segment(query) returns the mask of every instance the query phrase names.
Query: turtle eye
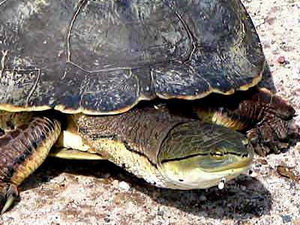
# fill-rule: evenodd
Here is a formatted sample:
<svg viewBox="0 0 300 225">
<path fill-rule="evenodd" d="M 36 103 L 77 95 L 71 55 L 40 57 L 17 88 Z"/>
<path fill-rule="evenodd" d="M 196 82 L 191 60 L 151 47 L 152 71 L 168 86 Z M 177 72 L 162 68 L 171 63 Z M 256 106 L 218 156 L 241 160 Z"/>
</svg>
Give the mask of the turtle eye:
<svg viewBox="0 0 300 225">
<path fill-rule="evenodd" d="M 210 154 L 210 155 L 213 159 L 220 160 L 224 158 L 225 154 L 224 150 L 220 149 L 215 149 L 211 151 Z"/>
</svg>

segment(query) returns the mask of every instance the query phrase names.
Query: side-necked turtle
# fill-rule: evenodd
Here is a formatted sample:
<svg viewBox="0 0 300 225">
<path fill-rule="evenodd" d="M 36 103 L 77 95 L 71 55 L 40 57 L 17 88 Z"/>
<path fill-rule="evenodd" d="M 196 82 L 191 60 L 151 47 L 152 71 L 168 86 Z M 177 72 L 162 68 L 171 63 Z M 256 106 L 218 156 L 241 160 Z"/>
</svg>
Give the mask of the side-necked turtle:
<svg viewBox="0 0 300 225">
<path fill-rule="evenodd" d="M 234 130 L 249 130 L 248 137 L 258 151 L 263 152 L 267 148 L 280 149 L 288 134 L 289 122 L 295 111 L 288 104 L 266 90 L 255 89 L 233 97 L 227 96 L 239 91 L 245 91 L 257 85 L 261 79 L 265 61 L 260 42 L 250 18 L 240 0 L 143 0 L 107 0 L 103 1 L 75 0 L 66 1 L 54 0 L 1 0 L 0 5 L 0 131 L 0 208 L 3 212 L 8 209 L 17 194 L 17 186 L 44 161 L 52 146 L 57 146 L 51 154 L 58 157 L 69 158 L 108 159 L 149 182 L 160 187 L 179 189 L 207 188 L 218 184 L 223 178 L 232 179 L 248 168 L 253 158 L 252 146 L 243 135 Z M 141 100 L 164 99 L 155 106 L 150 102 L 137 105 Z M 217 101 L 223 105 L 211 105 Z"/>
</svg>

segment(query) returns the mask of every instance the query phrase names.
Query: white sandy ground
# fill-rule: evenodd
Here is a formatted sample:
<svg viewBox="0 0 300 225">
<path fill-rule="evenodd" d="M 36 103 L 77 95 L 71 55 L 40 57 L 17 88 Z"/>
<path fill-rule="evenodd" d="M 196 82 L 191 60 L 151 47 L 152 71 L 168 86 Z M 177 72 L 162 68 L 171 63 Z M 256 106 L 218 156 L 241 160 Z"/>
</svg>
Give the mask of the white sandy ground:
<svg viewBox="0 0 300 225">
<path fill-rule="evenodd" d="M 174 191 L 158 189 L 150 186 L 119 169 L 107 162 L 79 162 L 50 159 L 21 186 L 21 201 L 16 204 L 14 208 L 0 218 L 0 223 L 9 225 L 18 224 L 125 224 L 180 224 L 184 225 L 193 224 L 273 224 L 289 224 L 300 225 L 300 184 L 296 182 L 278 175 L 275 169 L 277 165 L 286 164 L 294 168 L 295 172 L 300 174 L 300 148 L 299 144 L 284 154 L 268 156 L 265 161 L 257 157 L 253 167 L 254 172 L 252 176 L 243 176 L 227 186 L 221 191 L 214 188 L 204 191 Z M 300 114 L 300 0 L 243 0 L 253 18 L 261 38 L 275 85 L 280 95 L 288 99 Z M 283 55 L 287 62 L 283 64 L 278 63 L 278 58 Z M 300 126 L 300 116 L 295 119 Z"/>
</svg>

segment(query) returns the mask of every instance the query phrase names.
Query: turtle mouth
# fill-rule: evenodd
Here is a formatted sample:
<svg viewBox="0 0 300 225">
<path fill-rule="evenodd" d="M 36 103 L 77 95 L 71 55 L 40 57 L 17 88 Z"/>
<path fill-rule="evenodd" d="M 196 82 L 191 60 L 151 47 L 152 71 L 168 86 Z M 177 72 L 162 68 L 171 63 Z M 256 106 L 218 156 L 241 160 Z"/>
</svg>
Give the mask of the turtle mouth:
<svg viewBox="0 0 300 225">
<path fill-rule="evenodd" d="M 247 159 L 241 163 L 237 163 L 232 166 L 228 167 L 224 167 L 214 171 L 210 170 L 205 170 L 202 168 L 195 168 L 189 171 L 181 171 L 180 173 L 172 172 L 172 164 L 166 163 L 161 167 L 161 171 L 165 180 L 166 180 L 169 185 L 168 188 L 175 189 L 185 190 L 198 189 L 204 189 L 219 185 L 221 181 L 226 180 L 226 181 L 231 180 L 237 177 L 241 174 L 249 169 L 251 165 L 252 159 Z"/>
</svg>

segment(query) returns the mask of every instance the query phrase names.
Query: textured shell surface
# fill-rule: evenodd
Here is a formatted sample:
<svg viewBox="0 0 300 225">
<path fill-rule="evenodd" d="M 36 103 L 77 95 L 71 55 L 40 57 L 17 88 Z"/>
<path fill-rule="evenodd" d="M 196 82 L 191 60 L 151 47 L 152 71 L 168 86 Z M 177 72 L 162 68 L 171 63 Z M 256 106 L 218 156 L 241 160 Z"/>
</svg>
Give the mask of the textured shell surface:
<svg viewBox="0 0 300 225">
<path fill-rule="evenodd" d="M 158 97 L 166 99 L 172 98 L 195 99 L 204 97 L 212 92 L 231 94 L 236 90 L 246 89 L 257 84 L 264 64 L 264 58 L 258 37 L 251 21 L 241 2 L 237 0 L 214 0 L 210 1 L 200 0 L 186 0 L 182 1 L 162 0 L 145 1 L 110 0 L 106 1 L 72 0 L 63 1 L 55 0 L 5 0 L 0 2 L 0 108 L 12 111 L 55 109 L 69 113 L 83 112 L 87 114 L 107 114 L 125 112 L 142 100 L 150 100 Z"/>
</svg>

